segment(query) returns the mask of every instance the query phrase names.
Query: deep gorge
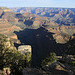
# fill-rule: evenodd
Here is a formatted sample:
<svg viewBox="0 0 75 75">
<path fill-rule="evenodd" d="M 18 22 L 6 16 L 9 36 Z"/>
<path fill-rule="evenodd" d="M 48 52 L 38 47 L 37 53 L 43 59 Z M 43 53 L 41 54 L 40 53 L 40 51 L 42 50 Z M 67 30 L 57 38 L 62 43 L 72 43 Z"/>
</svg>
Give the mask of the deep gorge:
<svg viewBox="0 0 75 75">
<path fill-rule="evenodd" d="M 47 56 L 50 52 L 54 52 L 58 55 L 63 55 L 61 54 L 65 51 L 64 46 L 63 44 L 57 44 L 52 36 L 53 33 L 49 32 L 46 31 L 48 30 L 46 30 L 42 27 L 41 27 L 37 29 L 26 29 L 22 31 L 18 32 L 14 32 L 18 37 L 18 38 L 21 42 L 23 44 L 27 45 L 31 45 L 32 47 L 32 66 L 40 66 L 41 64 L 41 60 Z"/>
</svg>

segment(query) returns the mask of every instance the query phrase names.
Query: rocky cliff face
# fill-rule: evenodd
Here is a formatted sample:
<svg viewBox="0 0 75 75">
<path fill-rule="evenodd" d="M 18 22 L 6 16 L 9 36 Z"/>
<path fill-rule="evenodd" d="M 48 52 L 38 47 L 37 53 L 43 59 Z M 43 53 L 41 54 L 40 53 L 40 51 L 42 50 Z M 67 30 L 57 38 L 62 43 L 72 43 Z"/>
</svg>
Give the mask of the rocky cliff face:
<svg viewBox="0 0 75 75">
<path fill-rule="evenodd" d="M 3 34 L 8 36 L 8 37 L 13 39 L 14 41 L 14 39 L 17 40 L 18 40 L 17 35 L 16 36 L 13 32 L 17 30 L 17 31 L 20 30 L 21 30 L 21 28 L 16 26 L 17 25 L 12 25 L 12 23 L 10 23 L 15 21 L 17 20 L 13 17 L 14 13 L 12 13 L 12 12 L 10 9 L 6 8 L 2 7 L 4 8 L 1 7 L 0 10 L 0 14 L 1 12 L 0 17 L 0 34 Z"/>
<path fill-rule="evenodd" d="M 29 45 L 22 45 L 18 47 L 18 51 L 19 51 L 23 54 L 27 54 L 27 53 L 31 54 L 32 50 L 31 46 Z"/>
<path fill-rule="evenodd" d="M 75 13 L 75 9 L 71 8 L 41 8 L 43 7 L 39 8 L 27 8 L 23 7 L 25 8 L 11 8 L 13 11 L 22 13 L 26 13 L 26 12 L 39 15 L 42 16 L 47 17 L 52 20 L 55 21 L 61 25 L 62 24 L 67 25 L 75 25 L 75 23 L 73 19 L 74 19 Z M 70 23 L 70 21 L 71 21 L 71 22 Z M 73 23 L 74 24 L 72 24 L 72 23 Z"/>
<path fill-rule="evenodd" d="M 9 13 L 9 10 L 6 8 L 0 8 L 0 33 L 3 34 L 4 34 L 12 38 L 14 41 L 19 40 L 20 40 L 21 44 L 30 45 L 32 46 L 32 59 L 33 65 L 39 65 L 42 59 L 50 52 L 54 52 L 58 54 L 56 55 L 61 55 L 65 50 L 63 46 L 68 41 L 73 38 L 75 38 L 74 33 L 75 35 L 75 26 L 74 26 L 75 24 L 74 19 L 75 11 L 72 9 L 54 8 L 56 9 L 52 8 L 30 8 L 32 9 L 28 8 L 24 8 L 27 10 L 23 11 L 25 10 L 18 8 L 14 8 L 17 10 L 13 10 L 18 12 L 14 12 L 10 11 Z M 6 11 L 4 10 L 8 10 L 8 11 Z M 38 61 L 39 63 L 37 63 Z M 32 14 L 33 13 L 35 14 Z"/>
<path fill-rule="evenodd" d="M 11 8 L 13 11 L 23 13 L 24 16 L 28 17 L 30 17 L 26 19 L 21 22 L 25 22 L 24 23 L 28 28 L 30 25 L 30 28 L 37 29 L 43 26 L 44 28 L 48 30 L 48 32 L 51 32 L 55 34 L 53 36 L 57 43 L 61 43 L 61 44 L 65 43 L 70 40 L 73 34 L 74 36 L 75 32 L 75 25 L 74 27 L 75 24 L 74 19 L 75 13 L 74 9 L 68 8 Z M 38 15 L 40 16 L 37 16 Z M 21 17 L 22 19 L 22 16 Z"/>
<path fill-rule="evenodd" d="M 14 31 L 18 31 L 22 30 L 26 28 L 33 29 L 37 29 L 41 27 L 45 28 L 45 29 L 49 31 L 47 32 L 55 33 L 51 36 L 53 36 L 53 38 L 57 41 L 55 42 L 63 44 L 70 40 L 73 34 L 74 36 L 75 32 L 75 28 L 74 23 L 72 20 L 74 20 L 74 16 L 75 14 L 73 9 L 68 9 L 64 8 L 66 9 L 60 8 L 55 8 L 57 9 L 49 8 L 25 8 L 19 9 L 21 8 L 15 8 L 11 10 L 16 11 L 15 13 L 13 12 L 9 9 L 7 8 L 0 8 L 0 16 L 1 14 L 0 19 L 0 26 L 1 30 L 0 28 L 0 33 L 3 34 L 7 35 L 13 39 L 15 40 L 19 39 L 16 37 L 18 36 L 14 34 Z M 26 12 L 27 12 L 29 13 L 24 13 L 23 12 L 19 13 L 16 13 L 17 12 L 23 11 L 22 10 Z M 70 25 L 68 26 L 65 24 L 70 23 Z M 49 12 L 50 16 L 49 15 L 45 15 L 47 13 L 48 14 Z M 43 17 L 40 16 L 37 16 L 39 15 L 42 15 Z M 51 15 L 55 14 L 54 15 L 54 16 Z M 22 13 L 23 13 L 24 14 L 20 14 Z M 34 13 L 34 14 L 30 14 L 33 13 Z M 37 13 L 42 13 L 40 14 Z M 60 21 L 62 20 L 63 22 Z M 37 15 L 35 15 L 37 14 L 39 14 Z M 63 24 L 64 22 L 64 26 Z M 24 10 L 25 9 L 27 10 Z M 46 16 L 45 18 L 44 15 L 45 17 Z"/>
<path fill-rule="evenodd" d="M 61 26 L 61 27 L 52 27 L 52 28 L 50 27 L 50 28 L 46 28 L 48 30 L 48 32 L 51 32 L 54 33 L 53 36 L 57 43 L 61 43 L 61 44 L 67 43 L 67 41 L 69 41 L 71 39 L 75 38 L 75 37 L 73 37 L 73 34 L 75 34 L 75 26 Z M 73 38 L 72 38 L 73 37 Z"/>
<path fill-rule="evenodd" d="M 18 32 L 15 32 L 15 33 L 18 37 L 18 38 L 21 42 L 22 43 L 26 45 L 31 45 L 32 49 L 32 66 L 40 66 L 41 62 L 42 59 L 48 55 L 48 53 L 53 52 L 54 52 L 58 55 L 61 55 L 65 50 L 64 45 L 62 44 L 57 44 L 53 37 L 53 34 L 55 33 L 48 32 L 45 28 L 41 27 L 42 28 L 34 29 L 26 29 L 22 31 Z"/>
</svg>

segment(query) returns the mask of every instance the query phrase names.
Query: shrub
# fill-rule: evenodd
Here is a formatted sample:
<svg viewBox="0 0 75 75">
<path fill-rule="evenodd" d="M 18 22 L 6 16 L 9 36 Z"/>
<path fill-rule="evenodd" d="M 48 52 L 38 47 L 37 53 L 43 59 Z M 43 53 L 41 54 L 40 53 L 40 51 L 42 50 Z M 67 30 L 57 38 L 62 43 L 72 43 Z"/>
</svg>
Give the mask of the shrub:
<svg viewBox="0 0 75 75">
<path fill-rule="evenodd" d="M 41 65 L 42 67 L 42 68 L 47 65 L 49 65 L 54 62 L 56 62 L 56 53 L 51 53 L 47 56 L 49 57 L 47 57 L 43 60 Z"/>
</svg>

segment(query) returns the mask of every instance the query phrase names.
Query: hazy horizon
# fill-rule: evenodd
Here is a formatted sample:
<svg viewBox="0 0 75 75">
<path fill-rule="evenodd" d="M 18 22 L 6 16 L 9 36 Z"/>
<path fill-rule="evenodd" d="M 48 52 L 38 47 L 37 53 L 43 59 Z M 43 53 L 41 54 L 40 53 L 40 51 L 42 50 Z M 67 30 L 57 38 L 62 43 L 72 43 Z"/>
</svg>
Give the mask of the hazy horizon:
<svg viewBox="0 0 75 75">
<path fill-rule="evenodd" d="M 6 7 L 10 8 L 15 7 L 45 7 L 58 8 L 75 8 L 75 0 L 8 0 L 4 1 L 6 0 L 1 0 L 0 3 L 0 7 Z"/>
</svg>

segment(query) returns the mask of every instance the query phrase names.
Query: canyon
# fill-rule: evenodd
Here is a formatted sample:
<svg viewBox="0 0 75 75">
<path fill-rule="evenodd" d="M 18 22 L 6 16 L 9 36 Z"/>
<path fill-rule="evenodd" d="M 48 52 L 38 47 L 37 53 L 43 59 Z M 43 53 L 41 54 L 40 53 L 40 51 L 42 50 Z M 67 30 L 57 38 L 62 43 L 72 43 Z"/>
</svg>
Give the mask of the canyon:
<svg viewBox="0 0 75 75">
<path fill-rule="evenodd" d="M 16 48 L 17 47 L 20 45 L 31 45 L 32 49 L 32 64 L 33 62 L 32 66 L 39 66 L 41 62 L 42 59 L 47 56 L 47 54 L 51 52 L 55 52 L 57 55 L 61 55 L 67 50 L 64 47 L 65 44 L 70 40 L 75 38 L 75 9 L 73 8 L 9 8 L 11 9 L 4 7 L 0 7 L 0 34 L 4 34 L 11 38 L 15 44 Z"/>
</svg>

